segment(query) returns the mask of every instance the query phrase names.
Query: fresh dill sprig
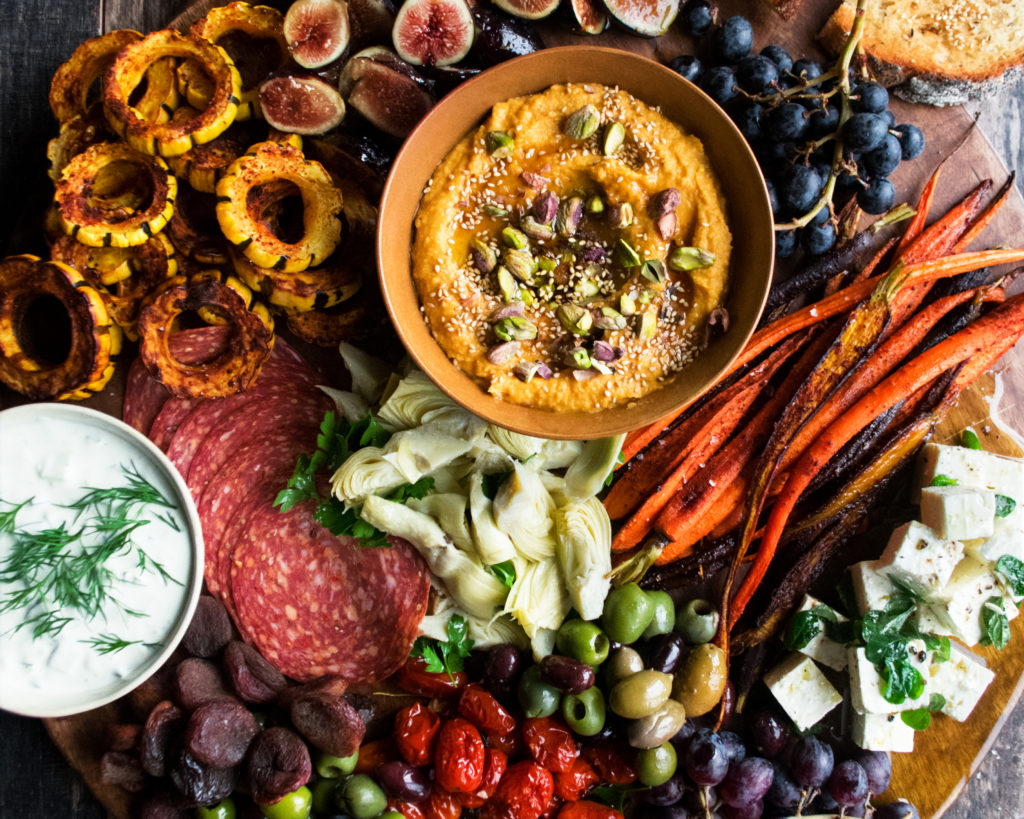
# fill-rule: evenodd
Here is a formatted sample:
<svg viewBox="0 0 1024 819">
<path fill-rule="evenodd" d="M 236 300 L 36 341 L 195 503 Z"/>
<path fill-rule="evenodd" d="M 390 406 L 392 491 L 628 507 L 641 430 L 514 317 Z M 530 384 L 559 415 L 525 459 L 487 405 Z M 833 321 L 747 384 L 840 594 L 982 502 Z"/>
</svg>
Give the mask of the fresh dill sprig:
<svg viewBox="0 0 1024 819">
<path fill-rule="evenodd" d="M 90 507 L 99 508 L 106 503 L 108 509 L 117 511 L 111 513 L 124 518 L 132 505 L 153 505 L 176 509 L 177 505 L 166 497 L 151 483 L 142 476 L 133 462 L 130 467 L 122 466 L 122 472 L 127 480 L 127 485 L 107 488 L 86 487 L 87 493 L 66 507 L 81 513 Z"/>
<path fill-rule="evenodd" d="M 0 499 L 0 505 L 10 506 L 10 510 L 0 512 L 0 533 L 13 533 L 16 525 L 16 517 L 20 510 L 30 503 L 34 498 L 30 498 L 18 504 Z"/>
<path fill-rule="evenodd" d="M 162 564 L 154 559 L 143 550 L 139 548 L 138 553 L 138 567 L 142 572 L 151 571 L 155 572 L 162 578 L 165 583 L 170 582 L 183 587 L 183 583 L 172 576 L 168 573 Z"/>
<path fill-rule="evenodd" d="M 79 642 L 90 645 L 103 655 L 119 652 L 133 645 L 143 645 L 147 647 L 156 647 L 156 644 L 145 642 L 141 640 L 126 640 L 118 637 L 112 634 L 102 634 Z"/>
<path fill-rule="evenodd" d="M 164 523 L 176 532 L 180 532 L 181 530 L 178 524 L 169 513 L 158 513 L 153 516 Z"/>
</svg>

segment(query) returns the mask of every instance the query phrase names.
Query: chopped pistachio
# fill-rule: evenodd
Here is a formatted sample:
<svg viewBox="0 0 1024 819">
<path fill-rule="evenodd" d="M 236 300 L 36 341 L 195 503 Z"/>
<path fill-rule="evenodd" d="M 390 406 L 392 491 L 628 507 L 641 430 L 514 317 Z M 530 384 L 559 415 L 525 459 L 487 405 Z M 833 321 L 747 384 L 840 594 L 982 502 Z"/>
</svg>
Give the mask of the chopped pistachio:
<svg viewBox="0 0 1024 819">
<path fill-rule="evenodd" d="M 563 130 L 566 135 L 573 139 L 580 140 L 585 140 L 595 133 L 600 123 L 600 118 L 597 109 L 591 105 L 586 105 L 569 115 L 565 121 Z"/>
<path fill-rule="evenodd" d="M 504 266 L 498 266 L 496 271 L 497 279 L 500 291 L 505 302 L 515 302 L 521 299 L 520 289 L 517 281 L 510 271 Z"/>
<path fill-rule="evenodd" d="M 600 196 L 594 195 L 589 198 L 586 203 L 586 211 L 591 214 L 596 215 L 603 213 L 605 209 L 604 202 Z"/>
<path fill-rule="evenodd" d="M 624 293 L 620 296 L 619 309 L 620 314 L 627 317 L 636 314 L 636 301 L 629 295 Z"/>
<path fill-rule="evenodd" d="M 609 210 L 609 219 L 613 227 L 624 228 L 632 224 L 635 220 L 634 212 L 631 204 L 627 202 L 612 205 Z"/>
<path fill-rule="evenodd" d="M 620 330 L 625 329 L 627 323 L 625 318 L 622 314 L 610 307 L 601 307 L 601 314 L 594 322 L 594 326 L 603 330 Z"/>
<path fill-rule="evenodd" d="M 592 279 L 584 279 L 575 286 L 574 291 L 581 299 L 588 299 L 600 294 L 600 285 Z"/>
<path fill-rule="evenodd" d="M 474 266 L 481 274 L 488 274 L 497 266 L 497 253 L 490 245 L 478 238 L 474 238 L 471 243 L 470 248 L 470 254 Z"/>
<path fill-rule="evenodd" d="M 614 362 L 623 356 L 624 352 L 623 348 L 614 346 L 609 342 L 602 340 L 594 340 L 592 347 L 592 359 L 597 361 L 608 362 Z"/>
<path fill-rule="evenodd" d="M 586 349 L 582 347 L 574 347 L 569 350 L 566 359 L 565 363 L 576 369 L 584 370 L 589 369 L 592 365 L 591 357 Z"/>
<path fill-rule="evenodd" d="M 505 318 L 514 317 L 523 317 L 525 314 L 525 307 L 523 303 L 518 301 L 507 304 L 504 304 L 492 311 L 488 317 L 488 321 L 493 324 Z"/>
<path fill-rule="evenodd" d="M 550 257 L 541 257 L 537 262 L 539 270 L 546 272 L 552 272 L 556 270 L 558 265 L 558 261 Z"/>
<path fill-rule="evenodd" d="M 502 256 L 502 262 L 505 266 L 515 278 L 522 282 L 530 283 L 532 281 L 535 264 L 532 254 L 526 250 L 510 248 L 505 251 Z"/>
<path fill-rule="evenodd" d="M 606 375 L 610 375 L 614 373 L 614 369 L 602 362 L 591 357 L 591 368 L 601 374 Z"/>
<path fill-rule="evenodd" d="M 624 142 L 626 134 L 624 126 L 618 122 L 611 122 L 606 128 L 604 133 L 602 145 L 602 151 L 605 156 L 611 156 L 615 154 Z"/>
<path fill-rule="evenodd" d="M 539 361 L 532 361 L 528 362 L 519 362 L 514 366 L 513 371 L 516 377 L 523 381 L 528 383 L 534 376 L 544 379 L 550 379 L 553 375 L 551 368 L 543 362 Z"/>
<path fill-rule="evenodd" d="M 653 290 L 645 289 L 639 293 L 636 300 L 639 304 L 644 305 L 650 304 L 653 299 L 654 295 Z"/>
<path fill-rule="evenodd" d="M 486 355 L 488 361 L 493 364 L 500 366 L 511 362 L 519 352 L 520 344 L 518 341 L 506 341 L 490 347 Z"/>
<path fill-rule="evenodd" d="M 562 325 L 567 331 L 576 335 L 586 335 L 593 325 L 593 317 L 588 309 L 572 303 L 563 303 L 556 309 L 556 315 Z"/>
<path fill-rule="evenodd" d="M 572 236 L 576 233 L 583 211 L 583 202 L 581 198 L 575 196 L 560 202 L 555 220 L 555 228 L 560 236 L 567 238 Z"/>
<path fill-rule="evenodd" d="M 657 313 L 652 309 L 648 309 L 641 316 L 639 331 L 639 336 L 644 339 L 652 338 L 655 334 L 657 327 Z"/>
<path fill-rule="evenodd" d="M 620 238 L 616 243 L 615 252 L 616 258 L 622 267 L 627 268 L 637 267 L 643 262 L 634 248 L 624 239 Z"/>
<path fill-rule="evenodd" d="M 668 263 L 670 268 L 677 271 L 687 271 L 709 267 L 716 261 L 715 255 L 696 247 L 676 247 L 669 255 Z"/>
<path fill-rule="evenodd" d="M 514 341 L 535 339 L 537 335 L 537 327 L 526 318 L 513 316 L 501 319 L 494 326 L 495 335 L 503 341 Z"/>
<path fill-rule="evenodd" d="M 527 248 L 529 244 L 526 234 L 519 230 L 511 226 L 507 226 L 501 231 L 502 240 L 508 247 L 520 250 Z"/>
<path fill-rule="evenodd" d="M 527 287 L 521 287 L 519 290 L 519 296 L 525 306 L 532 306 L 535 301 L 534 293 Z"/>
<path fill-rule="evenodd" d="M 570 251 L 566 251 L 562 253 L 560 261 L 563 264 L 570 266 L 574 265 L 576 261 L 576 255 Z"/>
<path fill-rule="evenodd" d="M 550 224 L 541 223 L 531 215 L 526 215 L 521 221 L 520 225 L 522 232 L 532 239 L 539 240 L 547 240 L 553 238 L 554 232 Z"/>
<path fill-rule="evenodd" d="M 501 218 L 508 215 L 509 211 L 505 208 L 493 203 L 487 203 L 482 206 L 483 211 L 488 215 L 495 218 Z"/>
<path fill-rule="evenodd" d="M 662 284 L 665 280 L 665 267 L 663 262 L 658 259 L 647 259 L 642 263 L 640 273 L 644 278 L 656 284 Z"/>
<path fill-rule="evenodd" d="M 553 193 L 548 191 L 535 198 L 531 207 L 532 212 L 537 221 L 543 224 L 550 224 L 555 218 L 559 203 L 559 197 Z"/>
<path fill-rule="evenodd" d="M 502 131 L 492 131 L 487 133 L 485 140 L 485 147 L 489 155 L 497 159 L 505 158 L 511 155 L 514 144 L 514 138 L 506 132 Z"/>
</svg>

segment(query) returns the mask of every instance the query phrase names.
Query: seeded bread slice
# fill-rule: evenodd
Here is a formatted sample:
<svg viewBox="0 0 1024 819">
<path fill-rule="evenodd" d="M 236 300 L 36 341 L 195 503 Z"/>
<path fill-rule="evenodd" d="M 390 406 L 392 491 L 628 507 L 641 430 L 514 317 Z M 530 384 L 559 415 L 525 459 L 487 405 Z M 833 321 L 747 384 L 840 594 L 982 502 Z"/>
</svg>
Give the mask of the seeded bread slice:
<svg viewBox="0 0 1024 819">
<path fill-rule="evenodd" d="M 862 43 L 871 63 L 872 73 L 904 99 L 936 105 L 953 105 L 994 93 L 1003 85 L 1024 79 L 1024 0 L 871 0 Z M 841 48 L 852 26 L 856 4 L 853 0 L 843 0 L 819 34 L 824 46 L 834 52 Z"/>
</svg>

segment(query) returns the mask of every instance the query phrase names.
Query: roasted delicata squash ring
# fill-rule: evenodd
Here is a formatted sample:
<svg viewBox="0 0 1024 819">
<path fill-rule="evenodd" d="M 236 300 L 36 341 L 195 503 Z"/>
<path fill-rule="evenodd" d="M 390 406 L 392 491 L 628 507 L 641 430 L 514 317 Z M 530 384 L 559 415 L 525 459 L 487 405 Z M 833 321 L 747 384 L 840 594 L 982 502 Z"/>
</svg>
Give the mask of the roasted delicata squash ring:
<svg viewBox="0 0 1024 819">
<path fill-rule="evenodd" d="M 233 251 L 232 255 L 236 272 L 243 281 L 272 305 L 298 312 L 327 308 L 348 300 L 360 290 L 363 278 L 359 269 L 340 251 L 336 252 L 322 265 L 304 270 L 289 273 L 258 267 L 240 253 Z"/>
<path fill-rule="evenodd" d="M 89 107 L 89 92 L 95 82 L 103 76 L 119 52 L 127 45 L 142 39 L 142 35 L 137 31 L 120 29 L 87 40 L 77 47 L 69 59 L 58 68 L 52 79 L 49 95 L 50 106 L 57 120 L 62 124 L 86 113 Z"/>
<path fill-rule="evenodd" d="M 107 306 L 108 312 L 130 341 L 137 340 L 136 325 L 139 311 L 145 298 L 168 279 L 176 274 L 178 269 L 173 246 L 163 234 L 158 234 L 144 244 L 127 248 L 99 248 L 86 246 L 67 236 L 60 238 L 51 248 L 51 257 L 78 270 L 88 282 L 99 290 Z"/>
<path fill-rule="evenodd" d="M 100 105 L 94 105 L 84 114 L 76 116 L 62 124 L 58 136 L 49 141 L 47 147 L 47 157 L 50 163 L 48 175 L 54 183 L 58 181 L 63 170 L 71 160 L 92 145 L 112 141 L 115 137 L 109 128 Z"/>
<path fill-rule="evenodd" d="M 163 229 L 173 214 L 178 183 L 162 159 L 141 153 L 122 143 L 102 143 L 91 147 L 72 159 L 62 173 L 56 187 L 56 199 L 66 232 L 84 244 L 95 246 L 127 247 L 144 243 Z"/>
<path fill-rule="evenodd" d="M 242 2 L 236 2 L 211 9 L 204 18 L 196 21 L 190 29 L 190 34 L 223 47 L 234 61 L 242 79 L 241 100 L 236 116 L 238 120 L 259 117 L 259 84 L 269 73 L 282 69 L 291 56 L 283 32 L 283 15 L 276 9 L 266 6 L 255 6 Z M 237 42 L 239 34 L 259 43 Z"/>
<path fill-rule="evenodd" d="M 189 281 L 215 280 L 232 289 L 242 297 L 248 309 L 260 317 L 272 336 L 271 345 L 274 337 L 275 325 L 274 320 L 267 305 L 254 299 L 252 290 L 236 276 L 224 272 L 218 269 L 206 269 L 197 272 L 189 277 Z M 208 324 L 226 324 L 227 320 L 209 308 L 200 308 L 197 312 L 202 319 Z"/>
<path fill-rule="evenodd" d="M 211 279 L 188 282 L 182 277 L 175 277 L 147 301 L 139 316 L 140 355 L 149 372 L 175 395 L 182 397 L 214 398 L 240 393 L 252 384 L 271 351 L 273 336 L 261 315 L 246 308 L 244 300 L 234 289 Z M 209 308 L 228 320 L 234 328 L 226 349 L 209 361 L 199 364 L 185 364 L 174 359 L 168 348 L 168 340 L 180 314 Z"/>
<path fill-rule="evenodd" d="M 179 103 L 179 98 L 176 70 L 176 61 L 169 57 L 153 63 L 145 73 L 146 88 L 134 107 L 144 120 L 154 123 L 163 123 L 170 120 Z"/>
<path fill-rule="evenodd" d="M 226 242 L 217 222 L 214 197 L 200 192 L 189 186 L 181 186 L 175 204 L 175 212 L 165 231 L 179 254 L 203 266 L 223 267 L 230 263 Z"/>
<path fill-rule="evenodd" d="M 179 156 L 166 159 L 175 175 L 186 180 L 191 187 L 203 193 L 214 194 L 218 177 L 244 152 L 251 141 L 240 131 L 244 126 L 236 124 L 222 135 Z M 179 108 L 175 115 L 182 111 L 195 111 L 191 108 Z"/>
<path fill-rule="evenodd" d="M 343 202 L 341 190 L 333 184 L 327 171 L 318 163 L 305 159 L 302 153 L 289 145 L 266 142 L 257 145 L 231 165 L 216 187 L 218 221 L 226 238 L 258 266 L 285 272 L 299 271 L 316 265 L 331 255 L 340 241 L 342 225 L 340 219 Z M 303 235 L 295 242 L 287 242 L 275 235 L 269 224 L 263 220 L 265 206 L 258 188 L 283 179 L 294 184 L 301 195 Z"/>
<path fill-rule="evenodd" d="M 213 80 L 208 76 L 200 63 L 192 59 L 185 59 L 178 64 L 176 71 L 179 92 L 184 98 L 188 105 L 197 110 L 203 110 L 208 106 L 213 94 L 215 86 Z M 235 114 L 235 122 L 243 118 L 241 104 Z"/>
<path fill-rule="evenodd" d="M 234 120 L 238 104 L 241 84 L 238 72 L 230 58 L 223 49 L 205 40 L 184 36 L 172 30 L 163 30 L 154 32 L 122 49 L 108 72 L 104 93 L 104 104 L 107 117 L 115 131 L 137 150 L 162 156 L 177 156 L 220 135 Z M 167 57 L 197 60 L 215 83 L 208 106 L 195 118 L 184 121 L 157 123 L 147 121 L 130 102 L 132 94 L 152 64 Z"/>
<path fill-rule="evenodd" d="M 379 295 L 371 286 L 365 286 L 352 298 L 336 306 L 322 310 L 297 312 L 290 310 L 284 311 L 288 328 L 295 336 L 309 343 L 325 347 L 336 347 L 340 342 L 368 337 L 385 331 L 387 314 Z"/>
<path fill-rule="evenodd" d="M 16 391 L 32 399 L 82 400 L 103 389 L 113 372 L 116 356 L 120 353 L 122 342 L 121 330 L 112 322 L 101 294 L 74 269 L 63 263 L 44 261 L 29 254 L 0 260 L 0 380 Z M 33 328 L 26 326 L 32 306 L 43 299 L 59 301 L 69 318 L 70 342 L 66 357 L 61 362 L 49 362 L 33 350 Z"/>
</svg>

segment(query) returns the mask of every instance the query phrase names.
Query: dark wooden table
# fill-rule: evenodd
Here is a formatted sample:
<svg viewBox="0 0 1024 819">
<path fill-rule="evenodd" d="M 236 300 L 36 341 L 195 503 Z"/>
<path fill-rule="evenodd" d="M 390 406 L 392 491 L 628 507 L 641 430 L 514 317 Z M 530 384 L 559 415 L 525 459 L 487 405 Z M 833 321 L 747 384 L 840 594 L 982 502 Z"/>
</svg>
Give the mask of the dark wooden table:
<svg viewBox="0 0 1024 819">
<path fill-rule="evenodd" d="M 9 246 L 14 226 L 26 211 L 42 210 L 47 198 L 45 142 L 56 131 L 46 101 L 46 90 L 53 72 L 82 40 L 107 30 L 126 27 L 144 31 L 160 27 L 188 6 L 188 0 L 1 0 L 0 5 L 0 254 L 25 248 Z M 105 813 L 47 737 L 41 722 L 0 712 L 0 817 L 94 819 Z M 990 753 L 947 815 L 948 819 L 1024 818 L 1024 703 L 1011 716 Z M 968 109 L 979 114 L 980 127 L 1009 168 L 1024 169 L 1024 87 L 1018 86 L 980 103 L 972 103 Z M 1018 183 L 1024 190 L 1024 178 L 1018 177 Z"/>
</svg>

